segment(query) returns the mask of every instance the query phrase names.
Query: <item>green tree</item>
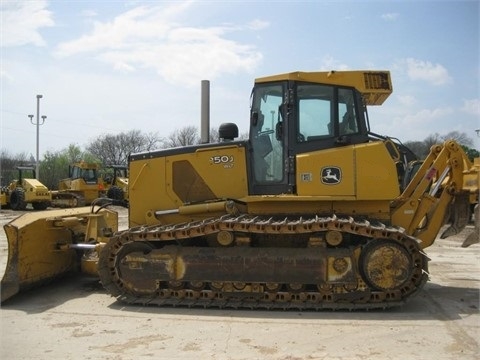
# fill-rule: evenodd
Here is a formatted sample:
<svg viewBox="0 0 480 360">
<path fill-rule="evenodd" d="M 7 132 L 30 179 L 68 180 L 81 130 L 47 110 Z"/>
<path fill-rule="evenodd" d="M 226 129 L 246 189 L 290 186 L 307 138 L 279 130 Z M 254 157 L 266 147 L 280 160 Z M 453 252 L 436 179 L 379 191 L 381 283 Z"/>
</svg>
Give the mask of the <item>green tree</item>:
<svg viewBox="0 0 480 360">
<path fill-rule="evenodd" d="M 474 158 L 476 158 L 480 157 L 480 152 L 477 150 L 464 145 L 462 145 L 462 147 L 470 161 L 474 162 Z"/>
<path fill-rule="evenodd" d="M 67 148 L 54 152 L 47 151 L 44 155 L 43 159 L 40 164 L 40 169 L 39 180 L 50 189 L 54 190 L 58 188 L 58 182 L 62 179 L 69 177 L 69 165 L 79 162 L 83 160 L 89 162 L 99 162 L 92 154 L 85 152 L 77 145 L 71 143 Z"/>
</svg>

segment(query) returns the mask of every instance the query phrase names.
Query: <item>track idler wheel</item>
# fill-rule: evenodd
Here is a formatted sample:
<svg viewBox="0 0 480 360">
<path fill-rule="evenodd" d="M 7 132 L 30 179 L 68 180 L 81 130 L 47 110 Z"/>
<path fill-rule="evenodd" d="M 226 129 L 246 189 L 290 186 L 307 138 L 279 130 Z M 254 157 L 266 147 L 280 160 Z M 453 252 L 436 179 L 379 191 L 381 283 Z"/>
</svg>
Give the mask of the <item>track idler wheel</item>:
<svg viewBox="0 0 480 360">
<path fill-rule="evenodd" d="M 401 245 L 392 240 L 374 240 L 365 246 L 361 254 L 359 266 L 365 282 L 374 289 L 386 291 L 400 289 L 404 284 L 410 280 L 412 271 L 414 267 L 414 263 L 408 251 Z"/>
<path fill-rule="evenodd" d="M 156 281 L 146 280 L 142 279 L 141 272 L 139 270 L 139 276 L 132 281 L 128 281 L 122 276 L 120 263 L 127 260 L 130 254 L 137 253 L 147 254 L 155 248 L 147 242 L 132 242 L 123 244 L 121 239 L 113 240 L 106 246 L 102 249 L 99 258 L 99 270 L 100 279 L 103 285 L 112 295 L 116 296 L 130 294 L 153 295 L 156 291 L 158 287 Z M 130 260 L 131 263 L 135 262 Z"/>
</svg>

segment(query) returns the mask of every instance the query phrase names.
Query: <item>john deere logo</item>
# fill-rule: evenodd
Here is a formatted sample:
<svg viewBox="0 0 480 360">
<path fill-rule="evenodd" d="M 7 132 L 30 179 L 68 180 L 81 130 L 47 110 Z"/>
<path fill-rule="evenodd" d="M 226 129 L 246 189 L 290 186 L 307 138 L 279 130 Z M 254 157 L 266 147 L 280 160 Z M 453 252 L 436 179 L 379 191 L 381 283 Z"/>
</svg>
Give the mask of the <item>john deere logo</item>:
<svg viewBox="0 0 480 360">
<path fill-rule="evenodd" d="M 341 169 L 338 167 L 323 167 L 321 171 L 321 179 L 322 183 L 329 185 L 333 185 L 337 184 L 341 182 Z"/>
</svg>

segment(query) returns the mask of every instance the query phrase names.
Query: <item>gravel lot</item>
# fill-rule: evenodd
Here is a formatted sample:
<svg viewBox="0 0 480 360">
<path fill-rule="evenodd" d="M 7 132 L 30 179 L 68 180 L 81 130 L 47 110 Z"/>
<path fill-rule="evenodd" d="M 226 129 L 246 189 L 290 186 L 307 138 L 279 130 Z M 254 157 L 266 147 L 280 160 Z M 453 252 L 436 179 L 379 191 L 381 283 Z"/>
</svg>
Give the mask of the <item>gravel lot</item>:
<svg viewBox="0 0 480 360">
<path fill-rule="evenodd" d="M 426 251 L 430 258 L 430 281 L 420 293 L 403 307 L 385 311 L 353 312 L 244 311 L 236 310 L 169 308 L 126 306 L 117 302 L 105 292 L 96 279 L 80 276 L 63 279 L 42 288 L 23 293 L 6 302 L 1 309 L 0 355 L 2 359 L 239 359 L 469 359 L 480 359 L 480 317 L 479 313 L 480 261 L 480 244 L 465 249 L 460 247 L 463 237 L 474 228 L 469 225 L 458 238 L 439 239 Z M 3 229 L 0 235 L 0 268 L 5 269 L 7 257 L 7 244 Z M 0 225 L 4 224 L 20 214 L 9 210 L 0 210 Z M 119 208 L 121 226 L 126 226 L 127 212 Z"/>
</svg>

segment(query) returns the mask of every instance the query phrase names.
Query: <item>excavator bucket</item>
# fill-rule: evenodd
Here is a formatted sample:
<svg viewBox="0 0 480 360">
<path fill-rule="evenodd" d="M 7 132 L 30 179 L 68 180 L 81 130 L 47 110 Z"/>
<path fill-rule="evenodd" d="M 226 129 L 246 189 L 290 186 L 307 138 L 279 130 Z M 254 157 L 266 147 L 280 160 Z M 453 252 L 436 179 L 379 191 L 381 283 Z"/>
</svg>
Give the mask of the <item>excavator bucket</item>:
<svg viewBox="0 0 480 360">
<path fill-rule="evenodd" d="M 118 227 L 118 217 L 116 212 L 106 209 L 101 209 L 97 214 L 92 214 L 90 206 L 80 208 L 55 210 L 27 213 L 13 220 L 4 226 L 8 244 L 8 256 L 6 269 L 0 285 L 2 303 L 19 292 L 48 282 L 66 273 L 79 271 L 81 254 L 78 249 L 95 249 L 95 243 L 103 234 L 115 232 Z"/>
</svg>

